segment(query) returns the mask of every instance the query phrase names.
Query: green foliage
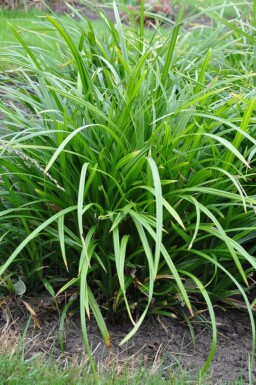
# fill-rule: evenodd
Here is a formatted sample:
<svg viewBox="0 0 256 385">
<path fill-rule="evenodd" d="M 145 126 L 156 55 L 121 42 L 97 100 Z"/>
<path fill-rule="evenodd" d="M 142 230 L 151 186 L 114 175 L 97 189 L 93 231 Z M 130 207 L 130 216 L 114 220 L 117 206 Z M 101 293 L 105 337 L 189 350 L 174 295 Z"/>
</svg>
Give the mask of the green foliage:
<svg viewBox="0 0 256 385">
<path fill-rule="evenodd" d="M 80 307 L 84 338 L 87 346 L 86 317 L 93 313 L 107 345 L 111 343 L 102 313 L 118 314 L 126 310 L 134 327 L 122 343 L 134 335 L 149 312 L 174 317 L 178 309 L 185 306 L 192 316 L 201 300 L 207 304 L 213 326 L 213 345 L 202 374 L 208 369 L 216 347 L 216 329 L 213 305 L 240 292 L 244 296 L 253 327 L 253 342 L 255 334 L 252 312 L 245 293 L 254 282 L 252 278 L 256 266 L 255 253 L 255 145 L 254 28 L 251 15 L 244 22 L 236 7 L 237 19 L 229 22 L 213 12 L 212 17 L 217 21 L 214 29 L 195 28 L 188 32 L 184 27 L 194 20 L 194 15 L 181 26 L 182 8 L 176 26 L 150 33 L 145 30 L 142 21 L 138 26 L 131 10 L 125 9 L 131 23 L 128 27 L 122 24 L 115 4 L 115 25 L 104 12 L 99 13 L 105 30 L 98 34 L 90 20 L 73 10 L 82 23 L 64 24 L 52 16 L 45 17 L 62 39 L 56 51 L 31 47 L 14 27 L 9 25 L 21 45 L 21 50 L 8 49 L 1 53 L 1 60 L 17 68 L 15 77 L 3 73 L 0 91 L 10 105 L 0 104 L 6 118 L 1 129 L 0 186 L 0 236 L 1 258 L 0 276 L 10 269 L 19 269 L 27 287 L 39 288 L 42 284 L 52 293 L 60 293 L 75 285 L 80 288 Z"/>
</svg>

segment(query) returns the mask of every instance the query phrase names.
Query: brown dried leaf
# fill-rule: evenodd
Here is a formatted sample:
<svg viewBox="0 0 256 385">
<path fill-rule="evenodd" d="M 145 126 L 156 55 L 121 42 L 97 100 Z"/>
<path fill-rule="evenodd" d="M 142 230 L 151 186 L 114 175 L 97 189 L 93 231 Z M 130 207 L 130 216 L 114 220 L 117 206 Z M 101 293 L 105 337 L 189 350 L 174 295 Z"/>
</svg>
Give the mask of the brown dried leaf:
<svg viewBox="0 0 256 385">
<path fill-rule="evenodd" d="M 41 324 L 36 313 L 33 309 L 26 301 L 22 300 L 22 302 L 25 306 L 31 315 L 35 325 L 35 327 L 41 329 Z"/>
</svg>

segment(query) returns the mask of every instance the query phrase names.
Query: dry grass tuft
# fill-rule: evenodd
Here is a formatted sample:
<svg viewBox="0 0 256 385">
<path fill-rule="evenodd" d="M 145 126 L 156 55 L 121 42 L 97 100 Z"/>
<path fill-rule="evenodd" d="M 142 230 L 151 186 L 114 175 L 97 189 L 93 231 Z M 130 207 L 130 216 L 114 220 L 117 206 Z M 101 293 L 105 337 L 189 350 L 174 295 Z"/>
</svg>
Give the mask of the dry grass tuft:
<svg viewBox="0 0 256 385">
<path fill-rule="evenodd" d="M 11 323 L 6 329 L 6 324 L 4 327 L 0 329 L 0 355 L 5 354 L 11 355 L 15 354 L 18 350 L 20 338 L 20 334 L 17 327 L 13 328 L 13 323 Z"/>
</svg>

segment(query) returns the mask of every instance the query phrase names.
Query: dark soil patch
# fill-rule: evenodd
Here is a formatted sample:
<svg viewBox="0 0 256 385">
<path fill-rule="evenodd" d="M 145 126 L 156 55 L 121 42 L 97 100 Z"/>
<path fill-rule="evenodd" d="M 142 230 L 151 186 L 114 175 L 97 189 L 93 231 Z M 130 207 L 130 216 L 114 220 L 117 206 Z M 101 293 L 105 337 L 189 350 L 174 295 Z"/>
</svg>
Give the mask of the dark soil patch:
<svg viewBox="0 0 256 385">
<path fill-rule="evenodd" d="M 95 321 L 88 321 L 88 332 L 90 343 L 94 352 L 95 359 L 104 366 L 108 367 L 110 362 L 126 363 L 134 365 L 141 364 L 158 365 L 161 359 L 167 368 L 178 363 L 195 373 L 203 366 L 211 346 L 211 331 L 206 322 L 198 319 L 193 321 L 195 336 L 194 342 L 189 329 L 178 319 L 172 319 L 164 317 L 160 319 L 149 317 L 144 323 L 135 336 L 124 346 L 120 347 L 119 343 L 131 328 L 131 323 L 127 320 L 107 320 L 112 342 L 111 350 L 104 346 Z M 79 315 L 68 315 L 65 322 L 64 340 L 65 352 L 62 353 L 59 344 L 59 333 L 60 315 L 52 305 L 52 301 L 49 297 L 33 298 L 4 299 L 0 308 L 0 329 L 3 334 L 7 330 L 22 333 L 29 319 L 30 313 L 24 304 L 24 300 L 34 309 L 36 314 L 28 329 L 25 340 L 27 358 L 41 352 L 47 356 L 49 355 L 61 362 L 80 357 L 86 357 L 82 341 Z M 249 318 L 247 314 L 239 310 L 229 309 L 225 311 L 217 309 L 216 314 L 218 326 L 218 345 L 216 355 L 208 375 L 211 384 L 225 383 L 242 378 L 244 385 L 249 383 L 248 366 L 252 343 L 252 336 Z M 254 365 L 253 374 L 256 379 L 256 366 Z M 40 328 L 36 327 L 40 321 Z"/>
</svg>

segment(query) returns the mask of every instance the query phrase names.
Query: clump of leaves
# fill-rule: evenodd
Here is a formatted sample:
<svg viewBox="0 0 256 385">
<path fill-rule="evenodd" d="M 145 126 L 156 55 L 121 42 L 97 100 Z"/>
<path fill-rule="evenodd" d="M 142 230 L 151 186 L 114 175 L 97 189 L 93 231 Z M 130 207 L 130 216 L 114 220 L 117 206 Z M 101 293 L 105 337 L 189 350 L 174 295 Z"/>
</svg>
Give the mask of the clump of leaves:
<svg viewBox="0 0 256 385">
<path fill-rule="evenodd" d="M 132 12 L 126 9 L 132 23 L 128 26 L 122 25 L 117 7 L 114 2 L 115 23 L 102 11 L 99 15 L 102 21 L 102 32 L 97 33 L 91 21 L 72 9 L 81 22 L 64 25 L 51 15 L 45 18 L 59 33 L 61 40 L 57 54 L 29 46 L 10 24 L 23 49 L 15 52 L 9 47 L 0 57 L 17 67 L 17 76 L 0 89 L 11 103 L 0 107 L 6 117 L 1 136 L 0 181 L 1 251 L 0 275 L 17 263 L 29 283 L 45 286 L 54 296 L 74 286 L 79 286 L 81 318 L 85 343 L 89 349 L 86 334 L 86 317 L 93 313 L 107 345 L 111 343 L 101 310 L 118 313 L 126 310 L 133 325 L 131 332 L 123 339 L 122 344 L 135 334 L 149 311 L 168 316 L 174 316 L 177 306 L 186 306 L 192 316 L 199 298 L 207 304 L 213 327 L 213 344 L 203 374 L 209 366 L 216 348 L 216 327 L 213 304 L 240 292 L 244 298 L 253 324 L 252 312 L 245 292 L 253 283 L 252 276 L 256 266 L 254 241 L 255 235 L 255 195 L 253 186 L 255 177 L 254 155 L 256 142 L 254 132 L 255 90 L 253 25 L 239 18 L 231 23 L 212 13 L 218 22 L 213 31 L 195 28 L 189 32 L 181 27 L 183 6 L 174 27 L 153 32 L 145 31 L 143 4 L 138 25 Z M 184 25 L 193 21 L 193 15 Z"/>
</svg>

